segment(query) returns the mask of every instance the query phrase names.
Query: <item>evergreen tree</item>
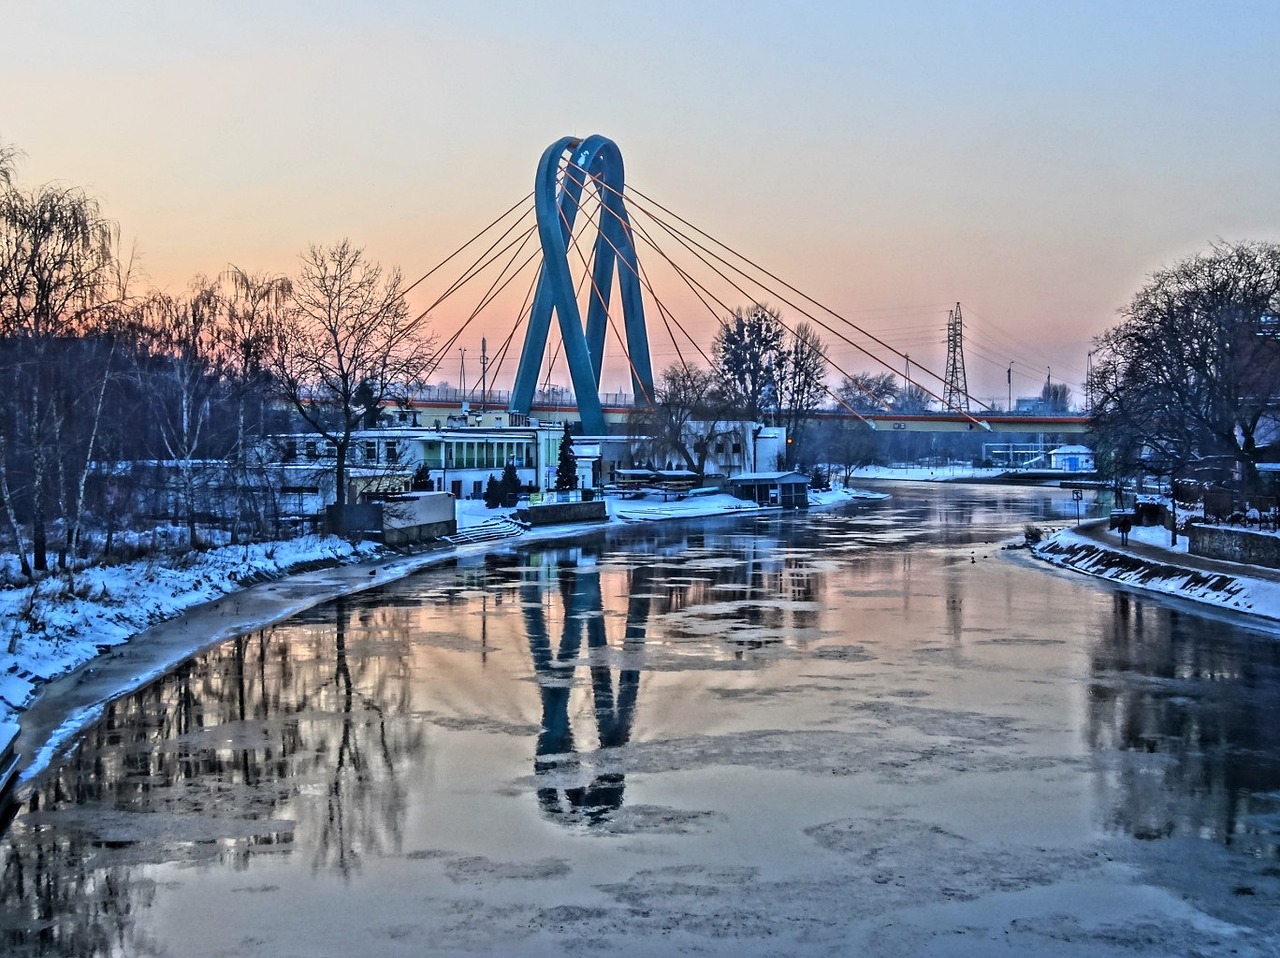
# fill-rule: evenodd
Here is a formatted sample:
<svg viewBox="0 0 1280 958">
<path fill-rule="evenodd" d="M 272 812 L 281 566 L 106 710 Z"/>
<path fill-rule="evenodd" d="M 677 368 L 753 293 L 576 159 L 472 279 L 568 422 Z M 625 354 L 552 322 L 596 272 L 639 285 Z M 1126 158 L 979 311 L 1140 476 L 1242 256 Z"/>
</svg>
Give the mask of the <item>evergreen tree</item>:
<svg viewBox="0 0 1280 958">
<path fill-rule="evenodd" d="M 503 506 L 511 507 L 517 505 L 521 485 L 518 473 L 514 464 L 509 461 L 505 467 L 499 483 L 501 502 Z"/>
<path fill-rule="evenodd" d="M 559 449 L 559 457 L 555 477 L 555 491 L 565 491 L 577 488 L 577 461 L 573 449 L 569 423 L 566 421 Z"/>
<path fill-rule="evenodd" d="M 487 508 L 492 509 L 498 508 L 502 503 L 502 491 L 497 478 L 490 472 L 488 479 L 483 495 L 483 500 Z"/>
</svg>

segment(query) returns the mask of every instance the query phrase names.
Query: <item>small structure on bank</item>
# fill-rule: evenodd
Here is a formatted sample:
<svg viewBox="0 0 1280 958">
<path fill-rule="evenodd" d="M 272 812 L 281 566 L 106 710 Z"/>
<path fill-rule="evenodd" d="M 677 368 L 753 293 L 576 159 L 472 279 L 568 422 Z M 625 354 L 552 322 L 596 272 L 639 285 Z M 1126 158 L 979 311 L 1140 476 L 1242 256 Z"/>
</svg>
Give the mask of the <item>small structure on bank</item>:
<svg viewBox="0 0 1280 958">
<path fill-rule="evenodd" d="M 1050 468 L 1073 473 L 1094 472 L 1096 467 L 1093 450 L 1083 445 L 1065 445 L 1051 450 L 1048 454 Z"/>
<path fill-rule="evenodd" d="M 737 498 L 764 506 L 774 505 L 786 508 L 808 508 L 808 478 L 801 473 L 791 472 L 761 472 L 743 473 L 729 478 L 729 492 Z"/>
</svg>

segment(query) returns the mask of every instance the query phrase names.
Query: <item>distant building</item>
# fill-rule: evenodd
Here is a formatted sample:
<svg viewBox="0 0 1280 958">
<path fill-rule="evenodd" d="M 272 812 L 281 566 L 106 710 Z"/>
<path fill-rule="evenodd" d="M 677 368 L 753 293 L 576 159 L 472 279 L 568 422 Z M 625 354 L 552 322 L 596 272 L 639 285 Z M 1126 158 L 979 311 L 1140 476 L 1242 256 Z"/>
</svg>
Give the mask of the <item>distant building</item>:
<svg viewBox="0 0 1280 958">
<path fill-rule="evenodd" d="M 1096 467 L 1093 450 L 1083 445 L 1065 445 L 1049 451 L 1049 468 L 1069 472 L 1094 472 Z"/>
</svg>

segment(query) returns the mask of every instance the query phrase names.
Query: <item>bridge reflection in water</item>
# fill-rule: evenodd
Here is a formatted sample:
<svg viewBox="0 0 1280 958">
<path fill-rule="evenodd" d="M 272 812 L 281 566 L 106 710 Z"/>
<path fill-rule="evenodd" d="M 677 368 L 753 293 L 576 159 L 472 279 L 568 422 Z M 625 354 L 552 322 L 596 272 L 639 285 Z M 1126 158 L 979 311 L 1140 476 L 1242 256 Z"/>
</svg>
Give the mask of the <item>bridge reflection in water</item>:
<svg viewBox="0 0 1280 958">
<path fill-rule="evenodd" d="M 557 589 L 548 589 L 537 572 L 526 572 L 521 588 L 524 622 L 541 700 L 542 725 L 537 739 L 535 769 L 540 782 L 537 791 L 539 805 L 548 816 L 596 822 L 622 805 L 625 783 L 623 771 L 608 768 L 610 750 L 626 744 L 630 738 L 640 684 L 640 665 L 650 604 L 651 568 L 643 565 L 634 570 L 628 600 L 624 633 L 618 655 L 611 655 L 598 566 L 593 561 L 581 566 L 577 558 L 563 555 L 545 571 L 556 579 Z M 583 665 L 582 641 L 585 630 L 587 645 L 585 667 L 589 673 L 598 750 L 586 767 L 577 751 L 570 716 L 570 699 L 576 670 Z M 558 595 L 562 613 L 559 640 L 553 649 L 543 596 Z M 611 659 L 620 662 L 615 688 Z M 585 771 L 591 779 L 582 784 Z"/>
</svg>

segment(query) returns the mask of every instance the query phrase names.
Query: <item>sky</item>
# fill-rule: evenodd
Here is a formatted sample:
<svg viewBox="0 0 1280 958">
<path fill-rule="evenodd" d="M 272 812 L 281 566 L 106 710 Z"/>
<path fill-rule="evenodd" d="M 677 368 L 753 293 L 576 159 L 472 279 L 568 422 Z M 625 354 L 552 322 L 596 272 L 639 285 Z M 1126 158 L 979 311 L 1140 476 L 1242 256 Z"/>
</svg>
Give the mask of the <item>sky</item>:
<svg viewBox="0 0 1280 958">
<path fill-rule="evenodd" d="M 1047 375 L 1081 390 L 1089 349 L 1151 273 L 1220 240 L 1280 240 L 1280 123 L 1276 123 L 1274 51 L 1280 36 L 1280 4 L 1269 0 L 1078 0 L 844 2 L 689 0 L 563 5 L 534 0 L 180 3 L 142 0 L 0 0 L 6 43 L 0 62 L 0 140 L 20 148 L 19 185 L 59 181 L 86 187 L 118 223 L 149 283 L 173 292 L 232 263 L 250 270 L 296 274 L 300 251 L 346 238 L 414 281 L 530 189 L 542 149 L 563 135 L 605 134 L 620 145 L 629 183 L 925 365 L 943 370 L 947 309 L 963 303 L 969 392 L 978 397 L 1037 394 Z M 484 314 L 459 341 L 475 363 L 480 337 L 508 334 L 512 316 Z M 431 314 L 441 335 L 459 327 L 467 307 L 444 305 Z M 876 367 L 834 342 L 830 354 L 844 372 Z M 689 323 L 711 335 L 713 319 L 690 311 Z M 654 335 L 655 367 L 675 358 Z M 625 375 L 606 373 L 604 389 L 626 388 Z M 441 369 L 456 384 L 461 369 Z"/>
</svg>

